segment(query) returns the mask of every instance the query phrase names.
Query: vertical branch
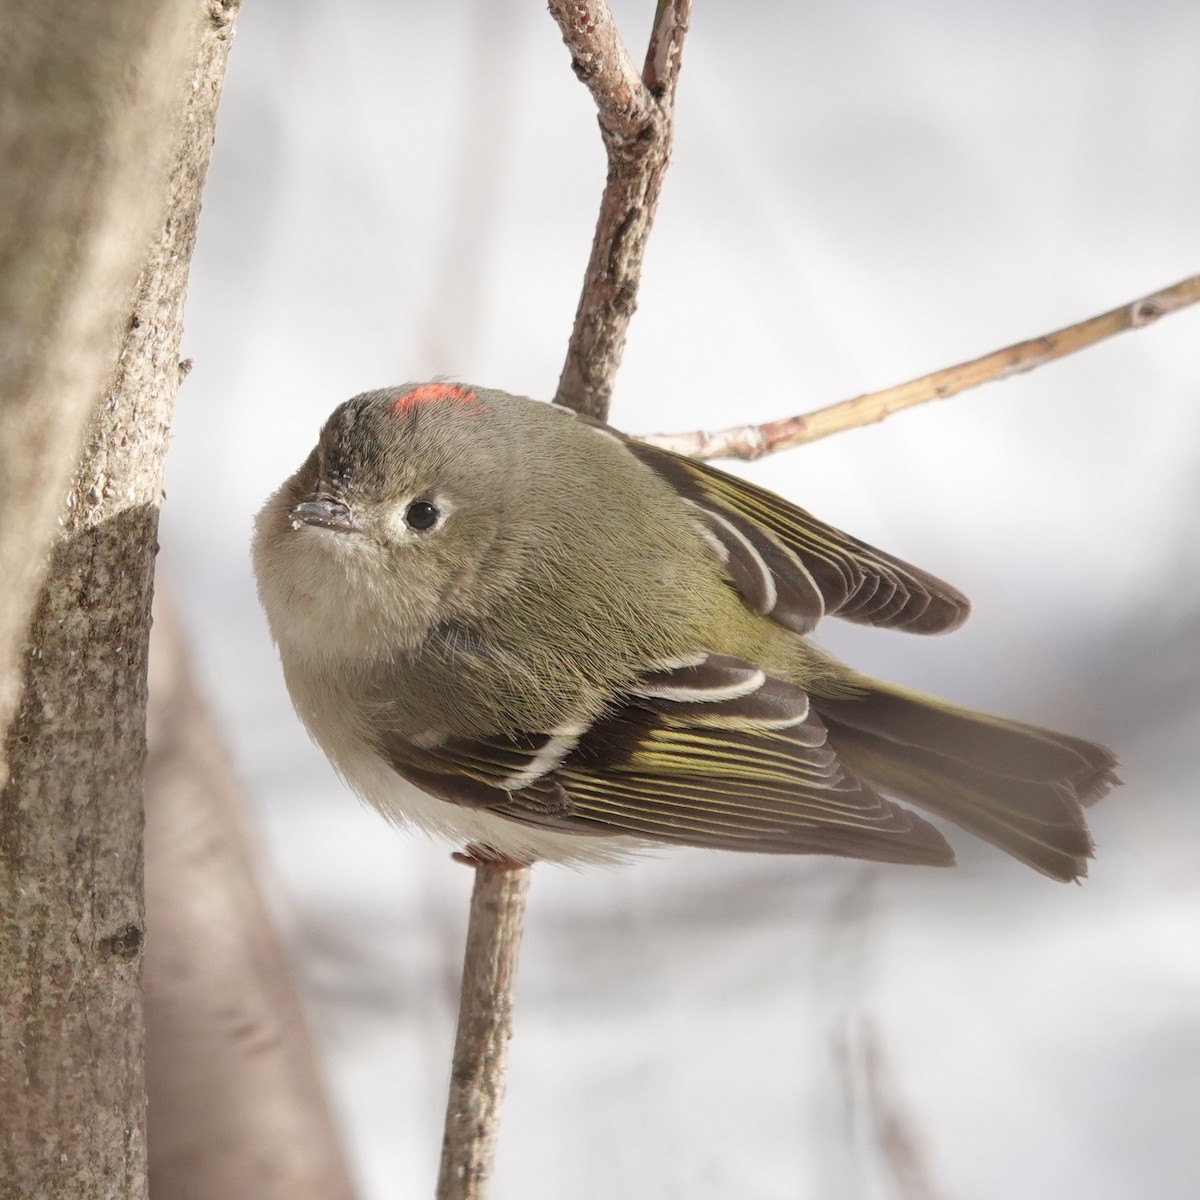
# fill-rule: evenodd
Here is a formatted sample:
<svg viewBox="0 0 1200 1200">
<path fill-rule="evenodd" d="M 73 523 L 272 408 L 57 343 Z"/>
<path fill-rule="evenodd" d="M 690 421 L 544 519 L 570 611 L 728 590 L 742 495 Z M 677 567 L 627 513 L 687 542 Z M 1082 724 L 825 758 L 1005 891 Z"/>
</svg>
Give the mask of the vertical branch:
<svg viewBox="0 0 1200 1200">
<path fill-rule="evenodd" d="M 477 1200 L 486 1196 L 492 1168 L 496 1130 L 503 1097 L 507 1047 L 513 1025 L 511 1009 L 530 868 L 480 861 L 474 863 L 475 874 L 470 910 L 461 996 L 436 1200 Z"/>
<path fill-rule="evenodd" d="M 672 142 L 675 89 L 691 0 L 660 0 L 643 70 L 639 77 L 603 0 L 549 0 L 549 8 L 571 52 L 573 69 L 595 98 L 609 165 L 594 241 L 556 401 L 598 419 L 606 416 L 641 273 L 644 252 Z M 491 1175 L 512 1016 L 512 999 L 529 872 L 528 866 L 491 860 L 483 852 L 467 859 L 476 871 L 470 911 L 458 1023 L 436 1200 L 485 1200 Z"/>
<path fill-rule="evenodd" d="M 675 92 L 692 0 L 659 0 L 650 44 L 640 77 L 634 68 L 603 0 L 550 0 L 549 7 L 571 52 L 573 69 L 595 98 L 608 164 L 607 180 L 568 351 L 555 398 L 557 402 L 600 420 L 607 414 L 629 322 L 635 308 L 646 243 L 654 216 L 673 141 Z"/>
</svg>

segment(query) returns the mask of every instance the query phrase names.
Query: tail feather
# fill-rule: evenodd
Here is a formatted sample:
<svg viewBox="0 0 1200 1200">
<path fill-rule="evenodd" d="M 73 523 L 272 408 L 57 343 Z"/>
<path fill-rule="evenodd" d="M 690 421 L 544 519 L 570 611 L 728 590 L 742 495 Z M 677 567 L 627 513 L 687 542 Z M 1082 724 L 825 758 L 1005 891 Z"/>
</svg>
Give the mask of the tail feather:
<svg viewBox="0 0 1200 1200">
<path fill-rule="evenodd" d="M 859 697 L 813 697 L 815 707 L 828 727 L 831 743 L 846 766 L 879 790 L 945 818 L 1055 879 L 1069 881 L 1084 876 L 1093 846 L 1082 811 L 1117 784 L 1115 757 L 1105 748 L 1068 735 L 947 705 L 943 702 L 855 676 Z"/>
</svg>

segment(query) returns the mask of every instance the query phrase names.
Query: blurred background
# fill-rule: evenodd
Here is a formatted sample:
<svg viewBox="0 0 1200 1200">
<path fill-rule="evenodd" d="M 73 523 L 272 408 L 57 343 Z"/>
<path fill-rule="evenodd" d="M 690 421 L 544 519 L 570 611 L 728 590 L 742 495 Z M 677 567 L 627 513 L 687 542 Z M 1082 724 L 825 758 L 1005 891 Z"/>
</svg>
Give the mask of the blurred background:
<svg viewBox="0 0 1200 1200">
<path fill-rule="evenodd" d="M 951 637 L 927 640 L 829 624 L 820 640 L 864 671 L 1113 745 L 1126 785 L 1093 812 L 1098 859 L 1084 887 L 1062 887 L 951 831 L 961 864 L 951 872 L 674 851 L 615 870 L 534 870 L 495 1197 L 968 1198 L 1192 1198 L 1200 1162 L 1193 1125 L 1200 1098 L 1200 761 L 1200 311 L 1190 311 L 1033 373 L 737 470 L 962 588 L 975 602 L 971 622 Z M 319 1040 L 332 1099 L 365 1200 L 430 1194 L 436 1170 L 470 881 L 444 846 L 389 828 L 340 785 L 293 715 L 254 594 L 247 547 L 253 512 L 306 455 L 327 412 L 356 391 L 440 374 L 548 399 L 562 364 L 605 172 L 593 106 L 543 5 L 530 1 L 252 0 L 239 17 L 190 289 L 185 352 L 196 361 L 178 402 L 160 541 L 190 642 L 249 798 L 272 895 Z M 1184 0 L 959 6 L 944 0 L 802 4 L 697 4 L 679 86 L 677 139 L 611 417 L 621 429 L 654 433 L 773 419 L 891 384 L 1086 317 L 1176 281 L 1200 268 L 1200 8 Z M 639 62 L 654 5 L 624 0 L 613 9 Z"/>
</svg>

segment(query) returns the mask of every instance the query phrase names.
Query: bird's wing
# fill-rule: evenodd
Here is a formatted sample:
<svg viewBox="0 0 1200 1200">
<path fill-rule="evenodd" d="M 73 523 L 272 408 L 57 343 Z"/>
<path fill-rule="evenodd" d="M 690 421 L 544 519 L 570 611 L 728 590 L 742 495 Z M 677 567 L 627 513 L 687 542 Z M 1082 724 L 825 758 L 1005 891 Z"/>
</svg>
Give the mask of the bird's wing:
<svg viewBox="0 0 1200 1200">
<path fill-rule="evenodd" d="M 400 775 L 449 802 L 481 807 L 524 824 L 581 835 L 630 836 L 653 842 L 770 853 L 817 853 L 892 862 L 949 865 L 954 855 L 932 824 L 880 796 L 842 767 L 802 688 L 765 674 L 746 660 L 703 652 L 646 674 L 602 718 L 587 727 L 564 725 L 552 733 L 451 740 L 429 749 L 384 736 L 382 748 Z"/>
<path fill-rule="evenodd" d="M 800 634 L 808 633 L 826 613 L 854 622 L 926 634 L 950 631 L 962 623 L 970 612 L 967 598 L 948 584 L 821 521 L 769 491 L 706 464 L 639 441 L 603 427 L 674 488 L 681 498 L 695 507 L 708 528 L 713 546 L 749 607 Z"/>
</svg>

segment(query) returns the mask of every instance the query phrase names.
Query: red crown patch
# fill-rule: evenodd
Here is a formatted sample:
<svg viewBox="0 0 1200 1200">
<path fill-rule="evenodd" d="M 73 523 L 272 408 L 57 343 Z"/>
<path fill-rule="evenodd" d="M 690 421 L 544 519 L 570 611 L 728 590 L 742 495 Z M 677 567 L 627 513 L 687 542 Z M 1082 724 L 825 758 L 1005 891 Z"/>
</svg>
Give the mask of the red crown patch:
<svg viewBox="0 0 1200 1200">
<path fill-rule="evenodd" d="M 476 393 L 459 385 L 440 383 L 426 383 L 398 395 L 389 406 L 389 411 L 399 415 L 408 415 L 422 405 L 440 402 L 454 403 L 464 407 L 469 415 L 479 415 L 489 410 L 477 402 Z"/>
</svg>

